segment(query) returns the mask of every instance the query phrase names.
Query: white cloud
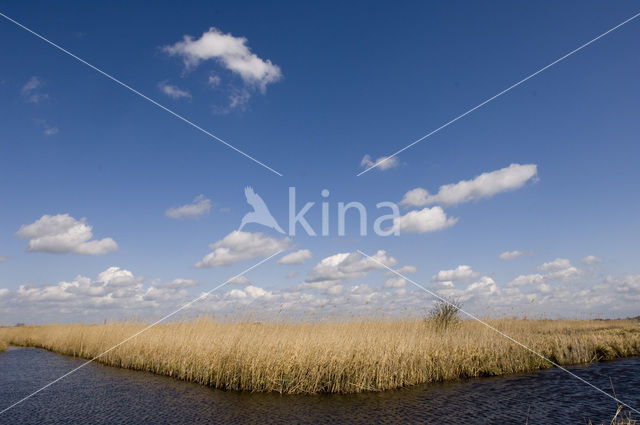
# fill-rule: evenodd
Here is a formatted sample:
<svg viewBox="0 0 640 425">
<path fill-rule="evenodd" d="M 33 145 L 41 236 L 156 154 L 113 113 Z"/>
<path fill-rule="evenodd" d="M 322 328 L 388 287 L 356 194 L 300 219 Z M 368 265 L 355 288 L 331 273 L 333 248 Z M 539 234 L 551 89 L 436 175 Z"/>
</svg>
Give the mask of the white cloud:
<svg viewBox="0 0 640 425">
<path fill-rule="evenodd" d="M 43 132 L 44 135 L 47 136 L 51 136 L 56 134 L 60 131 L 59 130 L 57 127 L 52 127 L 46 126 Z"/>
<path fill-rule="evenodd" d="M 553 261 L 544 263 L 537 268 L 544 273 L 540 273 L 521 275 L 517 277 L 506 285 L 509 287 L 514 287 L 531 286 L 535 285 L 540 289 L 548 288 L 548 282 L 553 281 L 567 282 L 575 279 L 581 275 L 582 271 L 572 265 L 568 259 L 562 258 L 557 258 Z"/>
<path fill-rule="evenodd" d="M 399 268 L 395 269 L 396 272 L 404 275 L 405 274 L 412 274 L 417 272 L 417 268 L 414 266 L 408 265 L 406 265 Z M 389 271 L 388 271 L 384 274 L 387 276 L 397 276 L 395 272 Z"/>
<path fill-rule="evenodd" d="M 422 206 L 432 204 L 452 205 L 493 196 L 501 192 L 513 190 L 521 187 L 529 180 L 537 177 L 537 164 L 511 164 L 510 166 L 490 172 L 486 172 L 470 180 L 464 180 L 457 183 L 444 185 L 440 187 L 437 194 L 431 196 L 425 189 L 419 188 L 413 189 L 406 193 L 400 204 L 411 206 Z"/>
<path fill-rule="evenodd" d="M 402 288 L 406 286 L 406 281 L 404 278 L 400 277 L 392 277 L 385 282 L 384 287 L 387 288 Z"/>
<path fill-rule="evenodd" d="M 295 271 L 292 270 L 287 273 L 286 278 L 289 279 L 296 277 L 298 273 Z"/>
<path fill-rule="evenodd" d="M 235 90 L 230 94 L 229 99 L 228 109 L 222 110 L 225 112 L 232 109 L 240 108 L 242 109 L 246 105 L 250 98 L 250 94 L 245 88 L 240 90 Z"/>
<path fill-rule="evenodd" d="M 2 263 L 10 260 L 10 257 L 8 256 L 3 256 L 1 257 L 0 258 L 0 263 Z"/>
<path fill-rule="evenodd" d="M 610 276 L 606 277 L 605 283 L 609 285 L 613 285 L 616 291 L 616 292 L 626 294 L 631 300 L 636 301 L 640 301 L 640 274 L 633 275 L 628 275 L 621 278 L 617 278 Z"/>
<path fill-rule="evenodd" d="M 200 195 L 195 198 L 191 204 L 187 204 L 179 207 L 166 209 L 165 215 L 174 219 L 196 219 L 210 212 L 211 208 L 211 201 L 203 195 Z"/>
<path fill-rule="evenodd" d="M 439 205 L 431 208 L 425 207 L 424 209 L 411 211 L 404 215 L 394 219 L 393 229 L 401 232 L 418 233 L 424 233 L 438 231 L 454 225 L 459 220 L 456 218 L 448 217 L 444 211 Z"/>
<path fill-rule="evenodd" d="M 495 282 L 492 278 L 487 276 L 483 276 L 477 281 L 470 284 L 466 289 L 467 296 L 470 293 L 478 293 L 493 294 L 497 292 L 498 288 Z"/>
<path fill-rule="evenodd" d="M 273 297 L 273 295 L 271 292 L 267 291 L 262 288 L 250 285 L 241 290 L 239 289 L 234 289 L 228 292 L 228 295 L 233 298 L 245 299 L 246 298 L 256 299 L 261 298 L 269 299 Z"/>
<path fill-rule="evenodd" d="M 220 84 L 221 80 L 220 77 L 214 74 L 211 74 L 208 79 L 208 84 L 212 87 L 216 87 Z"/>
<path fill-rule="evenodd" d="M 564 258 L 557 258 L 550 262 L 546 262 L 539 266 L 538 265 L 538 269 L 544 271 L 556 271 L 564 269 L 571 267 L 571 264 L 569 260 Z"/>
<path fill-rule="evenodd" d="M 185 34 L 183 40 L 172 45 L 164 47 L 164 51 L 171 55 L 177 55 L 182 57 L 187 67 L 192 68 L 198 65 L 201 61 L 213 59 L 232 72 L 238 75 L 246 84 L 257 87 L 264 92 L 268 84 L 278 81 L 282 76 L 280 68 L 269 60 L 263 60 L 251 51 L 247 45 L 247 39 L 243 37 L 235 37 L 230 34 L 224 34 L 219 30 L 212 27 L 198 39 Z"/>
<path fill-rule="evenodd" d="M 502 253 L 498 256 L 499 259 L 504 260 L 508 260 L 517 258 L 522 257 L 532 256 L 534 252 L 530 251 L 523 251 L 515 250 L 513 251 L 506 251 Z"/>
<path fill-rule="evenodd" d="M 540 274 L 530 274 L 526 275 L 521 275 L 517 277 L 506 285 L 509 287 L 514 287 L 531 285 L 535 285 L 544 283 L 545 277 Z"/>
<path fill-rule="evenodd" d="M 311 251 L 307 249 L 303 249 L 298 251 L 288 254 L 284 256 L 278 260 L 278 264 L 289 265 L 298 265 L 303 264 L 312 257 Z"/>
<path fill-rule="evenodd" d="M 597 257 L 592 255 L 590 255 L 581 259 L 581 262 L 584 264 L 590 265 L 598 263 L 600 263 L 603 261 L 602 258 Z"/>
<path fill-rule="evenodd" d="M 242 275 L 240 276 L 236 276 L 232 278 L 228 281 L 228 284 L 241 285 L 246 285 L 250 284 L 250 281 L 246 276 Z"/>
<path fill-rule="evenodd" d="M 371 156 L 368 154 L 366 154 L 361 161 L 360 166 L 363 168 L 368 169 L 376 164 L 380 164 L 375 168 L 382 171 L 397 167 L 399 164 L 398 158 L 396 156 L 392 157 L 387 157 L 383 156 L 374 161 L 373 161 Z"/>
<path fill-rule="evenodd" d="M 81 320 L 92 322 L 109 318 L 124 319 L 145 314 L 152 318 L 156 318 L 158 314 L 174 311 L 178 306 L 196 297 L 188 294 L 185 288 L 194 286 L 197 282 L 189 279 L 178 279 L 159 285 L 144 286 L 144 277 L 135 276 L 131 271 L 118 267 L 111 267 L 99 274 L 95 280 L 79 275 L 70 281 L 63 281 L 50 285 L 38 285 L 30 284 L 22 285 L 16 290 L 0 289 L 0 309 L 22 322 L 71 322 Z"/>
<path fill-rule="evenodd" d="M 198 285 L 198 281 L 189 279 L 178 278 L 168 282 L 167 282 L 161 285 L 160 286 L 164 288 L 177 289 L 179 289 L 191 287 Z"/>
<path fill-rule="evenodd" d="M 539 270 L 547 272 L 544 278 L 551 280 L 559 280 L 563 281 L 570 280 L 577 278 L 581 273 L 581 271 L 572 265 L 568 259 L 558 258 L 553 261 L 545 263 L 538 267 Z"/>
<path fill-rule="evenodd" d="M 470 266 L 466 265 L 459 265 L 456 269 L 442 270 L 440 271 L 432 277 L 432 280 L 437 282 L 456 281 L 462 281 L 469 280 L 478 276 L 479 276 L 479 273 L 473 270 Z"/>
<path fill-rule="evenodd" d="M 96 321 L 137 317 L 147 320 L 169 313 L 181 305 L 196 298 L 197 294 L 187 292 L 195 281 L 180 279 L 161 284 L 144 285 L 144 279 L 125 269 L 114 267 L 106 270 L 95 280 L 82 276 L 52 285 L 22 285 L 16 291 L 0 287 L 0 309 L 3 313 L 3 320 L 26 323 Z M 523 285 L 500 286 L 489 275 L 473 279 L 470 283 L 446 281 L 432 284 L 432 290 L 442 296 L 455 296 L 464 302 L 464 310 L 480 314 L 490 308 L 487 314 L 493 317 L 516 314 L 530 317 L 542 314 L 551 317 L 583 316 L 589 313 L 601 313 L 608 317 L 624 317 L 637 315 L 637 306 L 640 301 L 640 275 L 610 276 L 603 280 L 581 283 L 579 288 L 564 282 L 545 282 L 543 278 L 532 276 Z M 369 284 L 349 284 L 337 281 L 319 281 L 314 292 L 298 285 L 278 290 L 268 290 L 253 285 L 228 288 L 228 292 L 216 291 L 191 306 L 188 313 L 194 317 L 214 311 L 218 314 L 244 314 L 246 306 L 254 302 L 260 302 L 260 308 L 255 311 L 256 319 L 272 318 L 275 313 L 281 317 L 300 318 L 310 314 L 319 318 L 347 312 L 352 315 L 369 314 L 402 317 L 413 314 L 420 316 L 427 312 L 432 295 L 408 285 L 401 286 L 401 279 L 389 279 L 385 290 Z"/>
<path fill-rule="evenodd" d="M 200 262 L 196 263 L 195 267 L 200 268 L 206 268 L 231 265 L 236 262 L 254 258 L 272 255 L 279 251 L 288 249 L 291 243 L 290 238 L 278 239 L 270 237 L 261 233 L 254 233 L 239 231 L 233 231 L 221 240 L 210 245 L 211 252 L 204 257 Z"/>
<path fill-rule="evenodd" d="M 162 82 L 158 84 L 159 89 L 165 94 L 173 99 L 190 98 L 192 97 L 188 91 L 181 89 L 174 85 L 169 84 L 166 82 Z"/>
<path fill-rule="evenodd" d="M 27 250 L 32 252 L 65 253 L 72 253 L 84 255 L 102 255 L 117 250 L 118 246 L 112 238 L 106 238 L 99 240 L 90 240 L 93 236 L 92 227 L 86 223 L 86 219 L 77 220 L 68 214 L 60 214 L 55 216 L 47 215 L 43 216 L 32 224 L 21 226 L 16 235 L 21 238 L 29 240 Z"/>
<path fill-rule="evenodd" d="M 40 78 L 36 76 L 32 76 L 22 87 L 21 92 L 26 101 L 30 103 L 38 103 L 43 100 L 48 98 L 48 94 L 44 93 L 42 90 L 43 84 Z"/>
<path fill-rule="evenodd" d="M 380 250 L 371 258 L 367 258 L 356 252 L 352 253 L 341 253 L 330 256 L 323 259 L 310 270 L 305 281 L 299 288 L 325 289 L 341 281 L 362 277 L 374 270 L 384 269 L 383 264 L 389 267 L 397 264 L 397 260 L 389 255 L 384 250 Z"/>
<path fill-rule="evenodd" d="M 343 291 L 343 285 L 338 284 L 328 287 L 325 292 L 330 295 L 337 295 L 342 293 Z"/>
</svg>

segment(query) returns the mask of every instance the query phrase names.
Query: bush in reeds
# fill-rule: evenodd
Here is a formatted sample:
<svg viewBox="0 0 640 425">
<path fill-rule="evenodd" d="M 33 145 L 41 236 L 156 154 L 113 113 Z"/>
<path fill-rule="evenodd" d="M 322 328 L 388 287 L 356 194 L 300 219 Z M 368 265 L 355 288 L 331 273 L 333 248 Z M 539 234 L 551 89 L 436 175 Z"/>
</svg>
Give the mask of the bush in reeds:
<svg viewBox="0 0 640 425">
<path fill-rule="evenodd" d="M 433 306 L 429 312 L 427 319 L 433 324 L 436 330 L 442 331 L 456 327 L 460 324 L 461 320 L 460 315 L 460 310 L 462 307 L 461 301 L 455 298 L 451 297 L 440 300 L 440 299 L 435 301 Z"/>
</svg>

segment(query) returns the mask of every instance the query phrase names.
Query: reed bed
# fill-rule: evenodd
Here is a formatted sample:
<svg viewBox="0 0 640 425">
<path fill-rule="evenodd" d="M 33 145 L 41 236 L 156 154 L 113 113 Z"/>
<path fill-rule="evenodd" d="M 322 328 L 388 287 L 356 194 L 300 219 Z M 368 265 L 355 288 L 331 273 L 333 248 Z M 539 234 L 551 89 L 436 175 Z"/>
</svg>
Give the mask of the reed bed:
<svg viewBox="0 0 640 425">
<path fill-rule="evenodd" d="M 443 330 L 426 320 L 351 320 L 326 323 L 225 323 L 206 318 L 195 320 L 157 325 L 98 358 L 97 362 L 118 367 L 151 372 L 226 390 L 267 391 L 291 394 L 312 393 L 350 393 L 391 389 L 424 383 L 529 372 L 550 367 L 549 363 L 477 322 L 463 321 L 456 326 Z M 573 321 L 500 319 L 490 321 L 491 325 L 560 365 L 580 364 L 640 355 L 640 329 L 637 321 Z M 143 323 L 121 322 L 101 325 L 53 325 L 0 328 L 0 339 L 12 345 L 42 348 L 64 354 L 88 359 L 93 358 L 146 327 Z"/>
</svg>

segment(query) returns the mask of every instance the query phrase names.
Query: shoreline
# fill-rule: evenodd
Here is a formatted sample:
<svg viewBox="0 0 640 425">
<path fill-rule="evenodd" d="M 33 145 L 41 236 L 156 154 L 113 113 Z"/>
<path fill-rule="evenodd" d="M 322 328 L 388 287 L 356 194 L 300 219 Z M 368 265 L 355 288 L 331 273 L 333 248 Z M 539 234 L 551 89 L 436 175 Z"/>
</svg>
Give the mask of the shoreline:
<svg viewBox="0 0 640 425">
<path fill-rule="evenodd" d="M 328 323 L 219 323 L 209 319 L 163 324 L 153 328 L 94 361 L 105 365 L 149 372 L 220 389 L 288 394 L 354 393 L 397 389 L 421 384 L 458 381 L 470 378 L 522 374 L 554 366 L 479 324 L 465 321 L 455 328 L 443 331 L 422 320 L 377 320 Z M 579 366 L 597 362 L 640 356 L 640 329 L 636 321 L 532 320 L 501 319 L 491 321 L 492 325 L 562 366 Z M 33 347 L 89 360 L 145 327 L 139 323 L 114 323 L 103 325 L 50 325 L 0 328 L 0 341 L 20 347 Z"/>
</svg>

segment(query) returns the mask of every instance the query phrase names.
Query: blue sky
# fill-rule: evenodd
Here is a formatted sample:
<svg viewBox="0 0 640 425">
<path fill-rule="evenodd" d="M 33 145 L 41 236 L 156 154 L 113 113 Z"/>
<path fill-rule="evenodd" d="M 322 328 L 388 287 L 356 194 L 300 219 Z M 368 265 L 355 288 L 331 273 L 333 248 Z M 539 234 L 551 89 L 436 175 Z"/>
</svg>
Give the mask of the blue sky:
<svg viewBox="0 0 640 425">
<path fill-rule="evenodd" d="M 352 220 L 345 236 L 316 237 L 292 236 L 288 250 L 310 249 L 313 258 L 295 267 L 269 263 L 246 275 L 252 284 L 226 287 L 201 309 L 208 314 L 252 303 L 292 304 L 309 311 L 327 304 L 342 312 L 371 305 L 428 307 L 429 297 L 409 285 L 383 288 L 388 277 L 378 268 L 313 287 L 304 286 L 316 264 L 339 253 L 385 251 L 389 265 L 416 267 L 412 279 L 438 292 L 463 297 L 471 310 L 482 312 L 494 306 L 517 313 L 559 315 L 635 315 L 640 297 L 637 239 L 640 230 L 637 168 L 640 98 L 638 41 L 640 21 L 633 21 L 396 157 L 397 166 L 356 176 L 365 153 L 376 159 L 390 154 L 638 12 L 636 3 L 622 2 L 590 2 L 519 2 L 416 4 L 323 3 L 314 6 L 291 3 L 185 3 L 178 8 L 167 5 L 66 3 L 62 4 L 0 2 L 0 11 L 281 172 L 282 178 L 262 168 L 6 20 L 0 18 L 0 94 L 0 192 L 3 200 L 0 236 L 0 295 L 8 307 L 0 322 L 98 320 L 171 310 L 172 301 L 198 295 L 264 258 L 257 256 L 210 268 L 195 268 L 215 243 L 234 231 L 249 210 L 242 190 L 252 185 L 282 224 L 287 225 L 289 186 L 296 186 L 299 202 L 321 202 L 320 190 L 328 189 L 333 226 L 339 201 L 360 201 L 368 207 L 371 229 L 377 201 L 400 202 L 407 191 L 419 187 L 434 195 L 440 186 L 471 179 L 516 164 L 535 164 L 536 176 L 511 189 L 480 199 L 442 207 L 447 216 L 459 219 L 449 227 L 421 233 L 407 232 L 398 237 L 359 236 Z M 92 225 L 93 241 L 111 237 L 118 247 L 96 255 L 28 248 L 29 239 L 16 233 L 46 215 L 64 214 Z M 207 50 L 211 58 L 188 64 L 189 55 L 167 51 L 189 35 L 195 42 L 207 31 L 245 53 L 222 56 Z M 114 266 L 128 278 L 130 304 L 119 304 L 98 275 Z M 171 219 L 166 210 L 191 203 L 200 194 L 210 201 L 211 209 L 194 219 Z M 83 296 L 70 301 L 64 281 L 81 288 L 77 275 L 89 278 L 88 288 L 101 288 L 107 301 Z M 436 274 L 466 265 L 474 271 L 443 286 Z M 154 299 L 149 293 L 176 278 L 199 282 L 169 291 Z M 280 242 L 284 236 L 254 224 L 245 230 Z M 527 255 L 500 261 L 499 254 L 517 249 Z M 318 230 L 320 207 L 316 204 L 308 218 Z M 530 285 L 513 284 L 518 276 L 529 276 Z M 425 206 L 402 207 L 402 215 Z M 599 258 L 586 265 L 580 260 L 590 255 Z M 482 280 L 487 293 L 473 292 Z M 47 311 L 42 320 L 34 311 Z"/>
</svg>

